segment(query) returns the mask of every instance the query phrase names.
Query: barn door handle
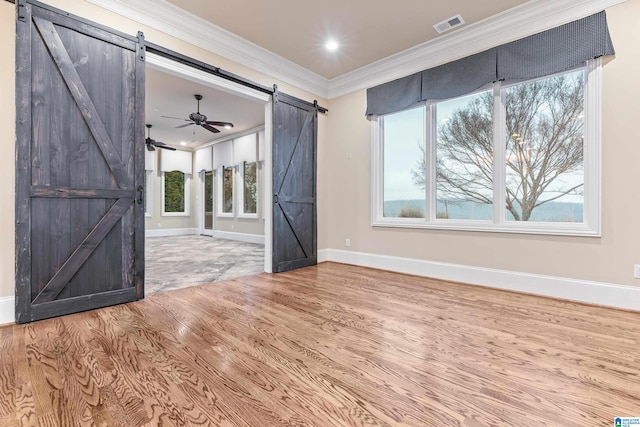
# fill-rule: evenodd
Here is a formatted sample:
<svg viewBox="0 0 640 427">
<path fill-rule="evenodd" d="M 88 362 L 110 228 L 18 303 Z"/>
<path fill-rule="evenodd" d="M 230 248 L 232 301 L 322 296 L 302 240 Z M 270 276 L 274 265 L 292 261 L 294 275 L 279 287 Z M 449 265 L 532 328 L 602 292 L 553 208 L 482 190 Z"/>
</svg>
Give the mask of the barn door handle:
<svg viewBox="0 0 640 427">
<path fill-rule="evenodd" d="M 274 197 L 274 204 L 278 204 L 279 200 L 278 199 L 278 194 L 275 194 Z"/>
<path fill-rule="evenodd" d="M 138 186 L 137 188 L 138 194 L 137 203 L 139 204 L 143 204 L 144 200 L 144 187 L 142 186 Z"/>
</svg>

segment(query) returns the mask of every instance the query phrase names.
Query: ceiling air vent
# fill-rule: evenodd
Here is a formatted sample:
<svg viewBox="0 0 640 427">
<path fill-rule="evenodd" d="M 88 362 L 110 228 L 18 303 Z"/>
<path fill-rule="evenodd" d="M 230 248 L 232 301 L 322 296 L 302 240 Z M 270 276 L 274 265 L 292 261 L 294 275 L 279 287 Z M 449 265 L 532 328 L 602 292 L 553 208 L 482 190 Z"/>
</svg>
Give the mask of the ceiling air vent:
<svg viewBox="0 0 640 427">
<path fill-rule="evenodd" d="M 463 19 L 460 14 L 457 15 L 434 25 L 435 30 L 439 33 L 442 33 L 465 23 Z"/>
</svg>

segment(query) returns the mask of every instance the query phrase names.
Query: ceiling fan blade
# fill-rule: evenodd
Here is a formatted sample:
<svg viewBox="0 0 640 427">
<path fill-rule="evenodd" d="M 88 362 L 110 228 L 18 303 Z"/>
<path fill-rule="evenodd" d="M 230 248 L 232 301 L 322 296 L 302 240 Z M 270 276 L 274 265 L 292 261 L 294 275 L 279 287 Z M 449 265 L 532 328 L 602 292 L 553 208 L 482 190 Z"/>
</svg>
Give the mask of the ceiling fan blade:
<svg viewBox="0 0 640 427">
<path fill-rule="evenodd" d="M 225 127 L 234 127 L 233 123 L 228 122 L 214 121 L 207 121 L 206 123 L 210 125 Z"/>
<path fill-rule="evenodd" d="M 177 150 L 174 148 L 169 146 L 163 142 L 152 140 L 150 141 L 152 142 L 147 142 L 147 146 L 155 147 L 163 149 L 166 149 L 174 151 Z M 149 150 L 152 151 L 154 150 Z"/>
<path fill-rule="evenodd" d="M 160 117 L 165 118 L 174 119 L 186 121 L 191 121 L 188 119 L 181 118 L 170 116 L 165 116 L 163 115 Z"/>
<path fill-rule="evenodd" d="M 218 133 L 221 131 L 213 127 L 206 123 L 204 123 L 203 122 L 202 127 L 214 133 Z"/>
<path fill-rule="evenodd" d="M 192 122 L 190 123 L 189 123 L 177 126 L 174 128 L 182 128 L 193 125 L 194 123 Z"/>
</svg>

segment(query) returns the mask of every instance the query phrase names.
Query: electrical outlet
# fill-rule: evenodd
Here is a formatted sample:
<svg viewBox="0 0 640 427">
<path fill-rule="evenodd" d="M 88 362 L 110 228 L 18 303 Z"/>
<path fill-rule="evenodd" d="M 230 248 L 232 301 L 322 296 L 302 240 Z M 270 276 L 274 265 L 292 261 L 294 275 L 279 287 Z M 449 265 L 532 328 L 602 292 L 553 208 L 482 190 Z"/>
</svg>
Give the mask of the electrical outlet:
<svg viewBox="0 0 640 427">
<path fill-rule="evenodd" d="M 640 264 L 636 264 L 634 265 L 633 276 L 635 278 L 640 278 Z"/>
<path fill-rule="evenodd" d="M 351 245 L 351 243 L 350 238 L 346 238 L 345 241 L 345 245 L 346 247 L 350 247 Z"/>
</svg>

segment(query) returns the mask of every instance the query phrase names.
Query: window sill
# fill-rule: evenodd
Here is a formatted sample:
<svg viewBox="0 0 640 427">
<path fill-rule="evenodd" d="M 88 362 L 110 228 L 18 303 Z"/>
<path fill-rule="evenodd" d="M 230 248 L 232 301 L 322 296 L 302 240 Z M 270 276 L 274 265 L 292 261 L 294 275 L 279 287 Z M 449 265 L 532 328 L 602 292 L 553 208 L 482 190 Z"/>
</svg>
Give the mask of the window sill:
<svg viewBox="0 0 640 427">
<path fill-rule="evenodd" d="M 241 213 L 243 214 L 238 214 L 237 218 L 242 219 L 258 219 L 258 217 L 257 213 Z"/>
<path fill-rule="evenodd" d="M 145 214 L 145 218 L 151 218 L 152 216 L 152 214 L 146 213 Z"/>
<path fill-rule="evenodd" d="M 234 216 L 235 215 L 231 212 L 232 213 L 218 213 L 217 216 L 219 218 L 233 218 Z"/>
<path fill-rule="evenodd" d="M 170 212 L 168 213 L 164 212 L 160 215 L 163 217 L 188 217 L 191 215 L 187 212 Z"/>
<path fill-rule="evenodd" d="M 444 220 L 430 223 L 424 222 L 418 222 L 412 219 L 390 218 L 384 218 L 372 222 L 373 227 L 438 230 L 501 233 L 545 235 L 568 236 L 595 237 L 601 237 L 600 231 L 583 224 L 539 223 L 529 223 L 526 228 L 519 224 L 497 224 L 487 221 Z"/>
</svg>

